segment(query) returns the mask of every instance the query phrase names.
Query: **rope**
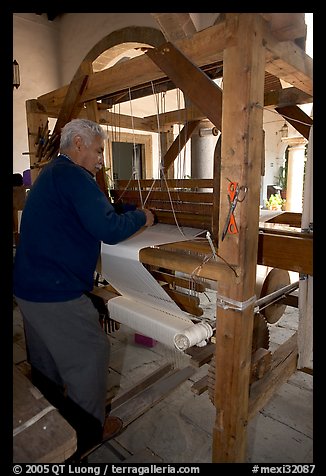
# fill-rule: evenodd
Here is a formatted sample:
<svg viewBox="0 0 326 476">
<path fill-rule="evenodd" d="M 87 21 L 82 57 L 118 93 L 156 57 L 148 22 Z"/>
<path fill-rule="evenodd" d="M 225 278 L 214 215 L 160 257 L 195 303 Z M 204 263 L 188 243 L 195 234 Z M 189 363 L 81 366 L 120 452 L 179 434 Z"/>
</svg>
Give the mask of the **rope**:
<svg viewBox="0 0 326 476">
<path fill-rule="evenodd" d="M 132 169 L 132 173 L 133 175 L 137 180 L 139 192 L 141 204 L 141 208 L 144 208 L 144 205 L 141 191 L 139 174 L 137 169 L 136 166 L 136 146 L 135 141 L 134 124 L 134 120 L 132 108 L 131 93 L 130 86 L 129 89 L 129 99 L 130 103 L 131 119 L 132 123 L 133 139 L 133 154 Z"/>
</svg>

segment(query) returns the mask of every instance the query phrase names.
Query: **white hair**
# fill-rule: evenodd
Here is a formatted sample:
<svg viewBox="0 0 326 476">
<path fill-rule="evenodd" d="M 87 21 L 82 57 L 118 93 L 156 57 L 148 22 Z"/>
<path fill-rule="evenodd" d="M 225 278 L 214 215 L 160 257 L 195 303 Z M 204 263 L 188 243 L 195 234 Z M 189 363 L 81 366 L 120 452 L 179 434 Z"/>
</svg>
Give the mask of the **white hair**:
<svg viewBox="0 0 326 476">
<path fill-rule="evenodd" d="M 60 145 L 60 149 L 64 150 L 70 147 L 73 143 L 73 139 L 77 135 L 81 137 L 86 146 L 90 145 L 94 137 L 99 136 L 104 140 L 106 137 L 101 125 L 93 121 L 86 119 L 73 119 L 64 126 L 61 130 Z"/>
</svg>

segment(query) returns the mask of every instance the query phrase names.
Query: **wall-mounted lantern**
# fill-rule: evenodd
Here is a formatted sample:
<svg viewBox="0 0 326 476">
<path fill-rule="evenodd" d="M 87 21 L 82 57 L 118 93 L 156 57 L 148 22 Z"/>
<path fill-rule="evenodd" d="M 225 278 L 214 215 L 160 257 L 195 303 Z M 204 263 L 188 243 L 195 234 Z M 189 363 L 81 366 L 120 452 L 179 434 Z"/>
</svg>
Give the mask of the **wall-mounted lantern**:
<svg viewBox="0 0 326 476">
<path fill-rule="evenodd" d="M 19 65 L 17 61 L 15 59 L 13 62 L 13 88 L 19 89 L 18 88 L 20 85 L 20 76 Z"/>
<path fill-rule="evenodd" d="M 281 136 L 283 138 L 289 137 L 288 136 L 288 126 L 286 122 L 284 122 L 284 124 L 280 130 Z"/>
</svg>

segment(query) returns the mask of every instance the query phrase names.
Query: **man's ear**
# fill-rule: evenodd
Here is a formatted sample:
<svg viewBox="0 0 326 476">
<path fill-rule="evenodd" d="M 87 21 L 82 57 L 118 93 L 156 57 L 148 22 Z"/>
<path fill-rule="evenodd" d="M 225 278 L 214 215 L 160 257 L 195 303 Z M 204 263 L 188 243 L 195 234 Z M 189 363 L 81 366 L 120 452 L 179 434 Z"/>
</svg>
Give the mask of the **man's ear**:
<svg viewBox="0 0 326 476">
<path fill-rule="evenodd" d="M 81 146 L 82 144 L 82 140 L 80 136 L 78 135 L 77 134 L 74 138 L 74 143 L 77 150 L 80 151 Z"/>
</svg>

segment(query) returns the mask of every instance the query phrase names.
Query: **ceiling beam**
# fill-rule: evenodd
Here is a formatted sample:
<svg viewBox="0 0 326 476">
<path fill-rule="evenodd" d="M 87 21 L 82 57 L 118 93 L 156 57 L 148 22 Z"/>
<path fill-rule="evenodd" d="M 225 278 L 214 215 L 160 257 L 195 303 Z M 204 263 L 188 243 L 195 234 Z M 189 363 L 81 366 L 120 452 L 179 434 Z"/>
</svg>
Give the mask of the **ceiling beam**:
<svg viewBox="0 0 326 476">
<path fill-rule="evenodd" d="M 158 24 L 165 37 L 167 41 L 174 42 L 181 39 L 186 38 L 191 38 L 197 30 L 190 16 L 190 13 L 151 13 L 151 14 Z"/>
<path fill-rule="evenodd" d="M 164 78 L 165 74 L 145 55 L 128 60 L 128 70 L 125 63 L 119 64 L 91 75 L 83 97 L 84 102 L 104 97 L 112 93 Z M 274 38 L 266 26 L 264 33 L 264 42 L 266 50 L 266 71 L 286 81 L 301 90 L 312 95 L 312 59 L 299 47 L 292 42 L 279 42 Z M 192 62 L 199 67 L 223 60 L 223 52 L 226 47 L 234 44 L 236 37 L 235 33 L 236 25 L 231 23 L 227 27 L 224 20 L 217 24 L 194 34 L 191 40 L 186 39 L 175 41 L 177 48 Z M 61 106 L 68 89 L 68 85 L 38 97 L 38 101 L 46 108 L 52 106 Z"/>
<path fill-rule="evenodd" d="M 128 61 L 128 68 L 126 68 L 126 63 L 121 64 L 117 64 L 110 68 L 95 73 L 91 76 L 83 98 L 84 102 L 94 99 L 105 97 L 109 94 L 160 79 L 166 76 L 145 54 Z M 187 58 L 199 67 L 219 61 L 223 60 L 223 51 L 226 46 L 232 44 L 233 34 L 226 28 L 225 21 L 197 33 L 192 37 L 191 41 L 186 39 L 177 41 L 176 45 Z M 38 100 L 44 107 L 61 105 L 68 90 L 68 85 L 38 97 Z"/>
<path fill-rule="evenodd" d="M 295 105 L 293 106 L 288 106 L 278 107 L 274 109 L 287 120 L 303 137 L 305 137 L 308 141 L 311 127 L 314 121 L 301 109 Z"/>
<path fill-rule="evenodd" d="M 152 60 L 156 64 L 164 71 L 183 92 L 185 96 L 193 102 L 221 132 L 222 93 L 221 88 L 211 80 L 170 42 L 168 42 L 155 49 L 149 49 L 146 53 Z"/>
</svg>

